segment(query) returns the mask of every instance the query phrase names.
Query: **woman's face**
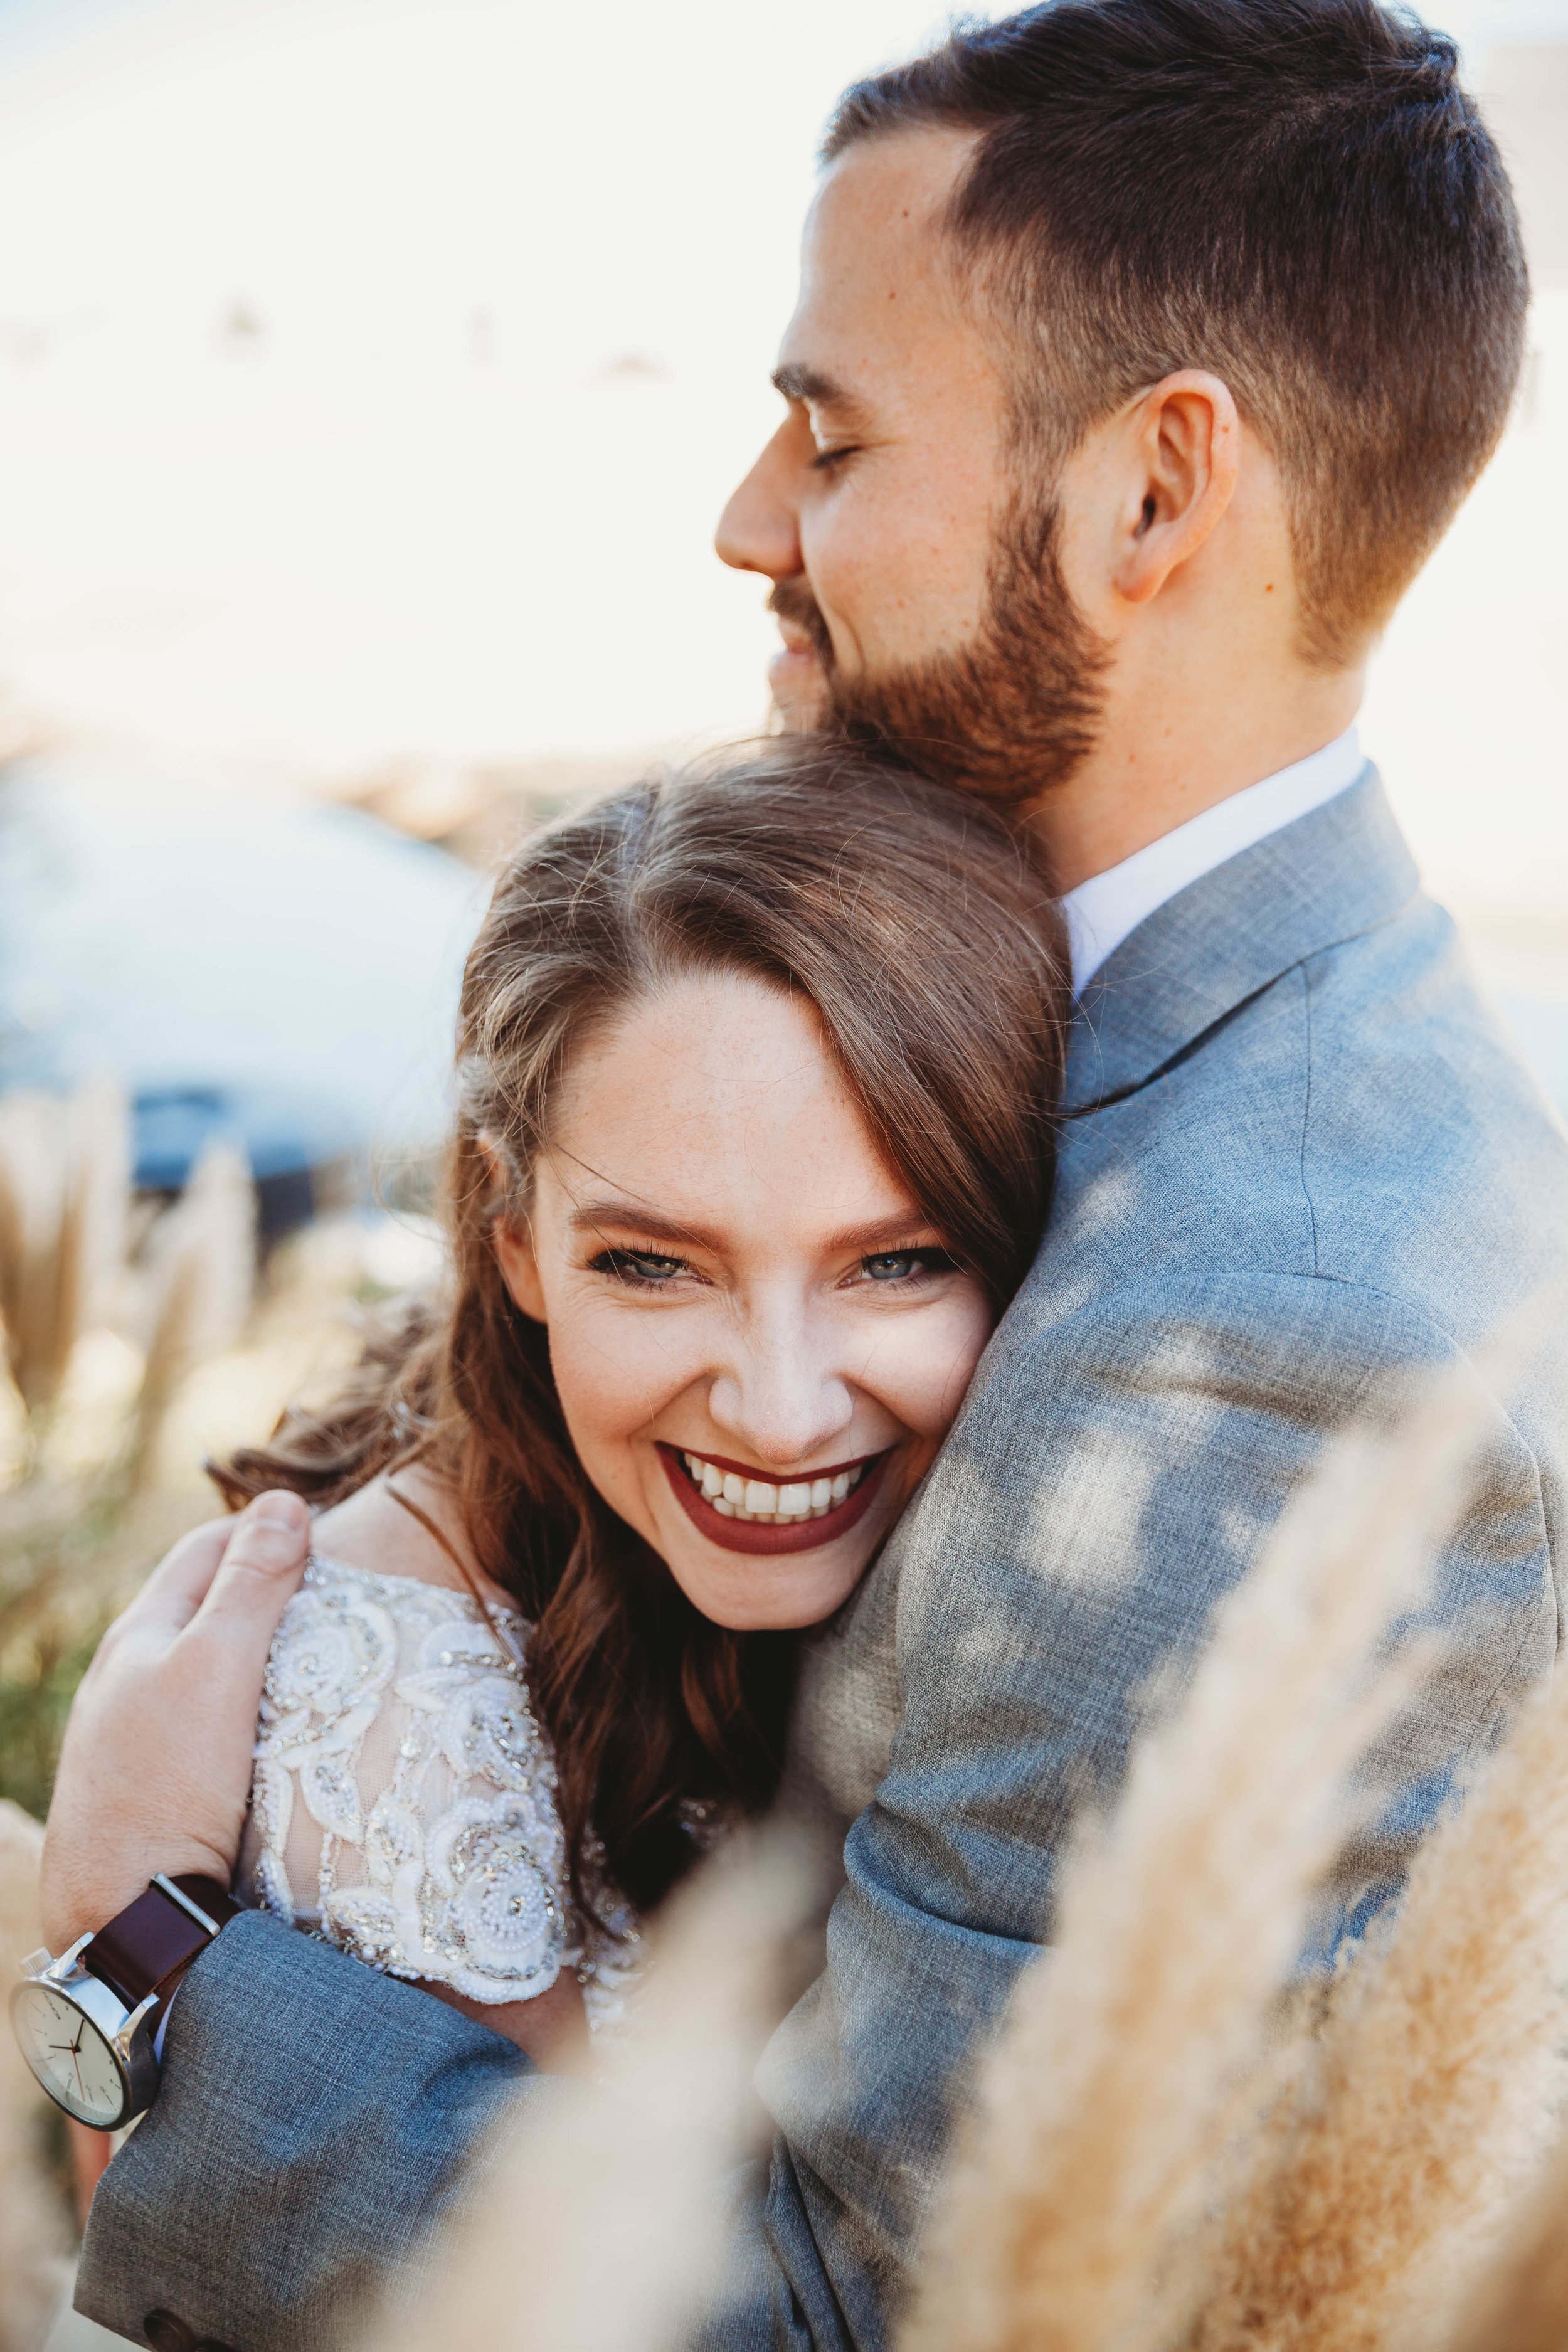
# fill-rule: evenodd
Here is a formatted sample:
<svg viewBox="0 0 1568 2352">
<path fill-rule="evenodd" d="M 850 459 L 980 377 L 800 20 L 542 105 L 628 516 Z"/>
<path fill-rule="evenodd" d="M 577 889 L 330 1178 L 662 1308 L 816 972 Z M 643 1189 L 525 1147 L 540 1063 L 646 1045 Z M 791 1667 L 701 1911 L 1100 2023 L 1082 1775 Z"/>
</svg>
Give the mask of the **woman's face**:
<svg viewBox="0 0 1568 2352">
<path fill-rule="evenodd" d="M 585 1045 L 570 1067 L 555 1106 L 552 1144 L 536 1169 L 531 1231 L 497 1229 L 502 1271 L 518 1305 L 548 1326 L 552 1361 L 567 1424 L 584 1467 L 606 1502 L 657 1549 L 696 1607 L 736 1630 L 809 1625 L 831 1614 L 856 1585 L 948 1430 L 992 1327 L 986 1299 L 874 1150 L 857 1108 L 827 1058 L 814 1010 L 752 980 L 727 975 L 673 982 Z"/>
</svg>

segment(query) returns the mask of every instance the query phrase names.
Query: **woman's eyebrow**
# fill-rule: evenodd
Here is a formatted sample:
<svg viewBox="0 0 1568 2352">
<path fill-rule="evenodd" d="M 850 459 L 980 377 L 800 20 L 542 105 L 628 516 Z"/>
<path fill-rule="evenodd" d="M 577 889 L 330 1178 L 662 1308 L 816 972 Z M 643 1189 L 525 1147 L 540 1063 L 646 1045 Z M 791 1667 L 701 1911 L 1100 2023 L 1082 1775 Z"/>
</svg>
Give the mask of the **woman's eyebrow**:
<svg viewBox="0 0 1568 2352">
<path fill-rule="evenodd" d="M 678 1245 L 719 1250 L 723 1243 L 710 1230 L 675 1220 L 630 1201 L 605 1196 L 583 1202 L 569 1213 L 568 1224 L 574 1232 L 600 1233 L 606 1227 L 633 1231 L 643 1239 L 665 1241 Z M 868 1254 L 898 1244 L 910 1246 L 918 1235 L 933 1231 L 931 1221 L 915 1207 L 837 1232 L 826 1244 L 826 1253 Z"/>
<path fill-rule="evenodd" d="M 917 1209 L 911 1209 L 901 1213 L 843 1230 L 833 1236 L 826 1246 L 830 1253 L 847 1252 L 871 1254 L 897 1244 L 910 1246 L 917 1235 L 934 1230 L 929 1219 Z"/>
<path fill-rule="evenodd" d="M 715 1237 L 705 1230 L 662 1215 L 634 1202 L 606 1197 L 584 1201 L 571 1212 L 568 1222 L 574 1231 L 596 1232 L 606 1226 L 632 1229 L 644 1237 L 672 1242 L 685 1246 L 717 1247 Z"/>
</svg>

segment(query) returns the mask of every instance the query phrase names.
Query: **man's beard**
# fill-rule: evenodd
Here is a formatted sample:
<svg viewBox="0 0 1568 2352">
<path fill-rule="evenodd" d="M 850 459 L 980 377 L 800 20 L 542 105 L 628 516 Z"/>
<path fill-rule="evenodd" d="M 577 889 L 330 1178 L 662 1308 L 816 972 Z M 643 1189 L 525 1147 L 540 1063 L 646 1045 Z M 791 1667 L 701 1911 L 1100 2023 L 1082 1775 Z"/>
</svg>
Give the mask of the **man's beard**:
<svg viewBox="0 0 1568 2352">
<path fill-rule="evenodd" d="M 991 562 L 986 611 L 972 645 L 877 677 L 846 678 L 836 666 L 826 625 L 804 578 L 788 579 L 776 584 L 769 607 L 805 633 L 823 669 L 826 700 L 816 724 L 853 743 L 931 778 L 975 791 L 1000 806 L 1018 810 L 1066 782 L 1095 746 L 1103 706 L 1101 678 L 1110 654 L 1071 602 L 1059 564 L 1059 509 L 1048 503 L 1015 513 L 1000 534 Z"/>
</svg>

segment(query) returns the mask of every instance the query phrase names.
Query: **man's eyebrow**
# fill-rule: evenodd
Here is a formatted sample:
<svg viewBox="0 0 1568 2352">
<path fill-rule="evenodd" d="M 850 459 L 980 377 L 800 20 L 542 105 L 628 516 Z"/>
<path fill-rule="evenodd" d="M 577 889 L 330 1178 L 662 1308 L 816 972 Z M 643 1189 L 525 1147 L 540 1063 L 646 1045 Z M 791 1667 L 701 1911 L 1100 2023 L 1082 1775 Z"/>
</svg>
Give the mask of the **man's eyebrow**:
<svg viewBox="0 0 1568 2352">
<path fill-rule="evenodd" d="M 774 371 L 770 381 L 784 398 L 849 414 L 862 414 L 862 404 L 854 394 L 833 378 L 805 363 L 784 362 Z"/>
<path fill-rule="evenodd" d="M 585 1201 L 572 1211 L 568 1222 L 572 1230 L 595 1232 L 606 1226 L 633 1230 L 645 1238 L 670 1242 L 683 1246 L 717 1247 L 715 1237 L 703 1229 L 667 1217 L 634 1202 L 607 1196 Z"/>
</svg>

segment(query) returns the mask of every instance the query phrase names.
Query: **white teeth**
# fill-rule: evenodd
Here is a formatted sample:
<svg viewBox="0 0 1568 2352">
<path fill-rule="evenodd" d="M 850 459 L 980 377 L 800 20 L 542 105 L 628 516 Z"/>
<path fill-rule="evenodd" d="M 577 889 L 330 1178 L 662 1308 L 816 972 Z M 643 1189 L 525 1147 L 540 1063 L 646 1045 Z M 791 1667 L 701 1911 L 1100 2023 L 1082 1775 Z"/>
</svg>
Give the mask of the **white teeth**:
<svg viewBox="0 0 1568 2352">
<path fill-rule="evenodd" d="M 862 1465 L 832 1477 L 794 1481 L 780 1485 L 724 1471 L 693 1453 L 683 1452 L 681 1458 L 694 1484 L 722 1517 L 751 1522 L 794 1527 L 822 1517 L 842 1503 L 859 1483 L 868 1465 Z"/>
</svg>

